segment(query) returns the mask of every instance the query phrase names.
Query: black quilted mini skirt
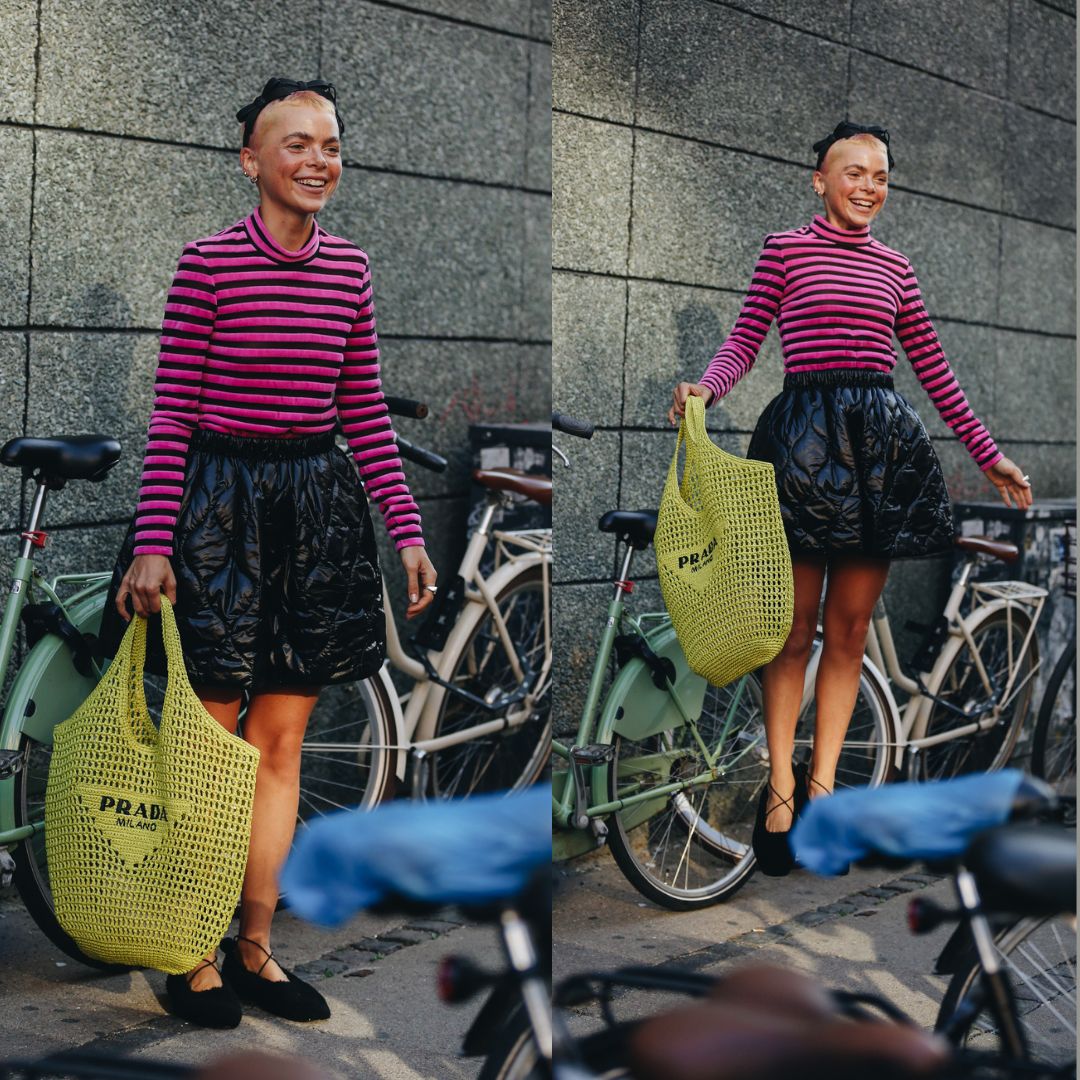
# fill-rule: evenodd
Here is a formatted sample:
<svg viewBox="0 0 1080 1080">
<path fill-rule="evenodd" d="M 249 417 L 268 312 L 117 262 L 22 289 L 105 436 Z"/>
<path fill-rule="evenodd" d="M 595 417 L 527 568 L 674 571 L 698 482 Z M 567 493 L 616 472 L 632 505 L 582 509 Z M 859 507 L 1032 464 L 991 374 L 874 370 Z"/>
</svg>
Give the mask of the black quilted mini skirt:
<svg viewBox="0 0 1080 1080">
<path fill-rule="evenodd" d="M 896 559 L 927 557 L 944 553 L 953 547 L 954 527 L 951 505 L 939 459 L 917 414 L 886 374 L 852 369 L 786 374 L 782 392 L 768 404 L 757 422 L 747 456 L 774 464 L 783 521 L 792 554 L 832 555 L 847 554 Z"/>
<path fill-rule="evenodd" d="M 373 524 L 352 458 L 334 444 L 333 432 L 298 438 L 251 438 L 198 429 L 191 440 L 171 562 L 177 581 L 176 618 L 191 683 L 254 690 L 293 686 L 318 686 L 363 679 L 377 672 L 386 654 L 381 579 Z M 116 610 L 114 597 L 134 557 L 135 523 L 133 519 L 118 555 L 103 618 L 100 642 L 102 654 L 113 656 L 127 625 Z M 153 616 L 148 629 L 146 669 L 166 674 L 158 616 Z"/>
</svg>

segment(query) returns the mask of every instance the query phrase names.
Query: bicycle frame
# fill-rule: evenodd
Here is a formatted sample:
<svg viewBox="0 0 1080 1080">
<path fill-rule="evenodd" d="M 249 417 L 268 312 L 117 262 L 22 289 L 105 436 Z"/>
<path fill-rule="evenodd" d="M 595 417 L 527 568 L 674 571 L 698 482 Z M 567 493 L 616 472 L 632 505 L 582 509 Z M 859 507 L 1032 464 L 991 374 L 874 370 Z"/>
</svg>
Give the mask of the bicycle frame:
<svg viewBox="0 0 1080 1080">
<path fill-rule="evenodd" d="M 591 825 L 600 837 L 606 832 L 598 818 L 636 806 L 646 813 L 654 802 L 716 780 L 720 772 L 716 765 L 720 744 L 712 750 L 702 740 L 697 726 L 706 687 L 705 680 L 689 674 L 683 657 L 674 682 L 668 679 L 663 692 L 657 691 L 650 716 L 633 718 L 641 733 L 655 733 L 677 724 L 688 726 L 703 755 L 709 770 L 691 777 L 616 799 L 604 799 L 590 806 L 585 803 L 585 788 L 607 795 L 607 762 L 592 766 L 590 781 L 586 781 L 584 768 L 574 760 L 573 749 L 588 746 L 595 737 L 606 745 L 615 733 L 615 724 L 622 719 L 621 710 L 611 707 L 612 700 L 619 698 L 619 678 L 612 686 L 598 726 L 597 719 L 605 675 L 619 629 L 628 630 L 638 638 L 649 639 L 641 623 L 651 618 L 667 621 L 666 613 L 629 617 L 623 600 L 634 549 L 628 545 L 608 612 L 573 748 L 553 738 L 552 752 L 570 764 L 561 790 L 552 789 L 553 824 L 564 829 L 585 830 Z M 628 761 L 626 765 L 663 763 L 681 755 L 681 751 L 671 749 Z M 681 657 L 671 629 L 663 644 L 671 644 Z M 630 679 L 637 673 L 625 667 L 620 675 L 630 670 Z M 738 693 L 730 711 L 738 706 Z M 659 639 L 652 642 L 661 648 Z"/>
<path fill-rule="evenodd" d="M 0 685 L 4 683 L 14 649 L 18 627 L 24 609 L 35 589 L 40 589 L 49 600 L 57 605 L 63 617 L 76 626 L 81 625 L 89 607 L 95 606 L 106 591 L 112 575 L 108 572 L 58 575 L 49 583 L 33 564 L 34 535 L 38 533 L 48 489 L 39 482 L 33 503 L 27 528 L 22 534 L 22 547 L 16 560 L 0 627 Z M 10 690 L 0 723 L 0 756 L 17 755 L 22 732 L 37 723 L 50 729 L 56 718 L 43 709 L 29 724 L 24 723 L 27 703 L 24 688 L 38 683 L 39 667 L 45 668 L 54 658 L 55 650 L 40 650 L 36 647 L 30 650 Z M 13 800 L 6 795 L 14 781 L 15 766 L 7 776 L 5 768 L 0 770 L 0 847 L 19 842 L 44 827 L 40 822 L 16 828 L 11 815 Z M 60 586 L 73 583 L 84 585 L 64 601 L 58 593 Z M 95 681 L 101 677 L 103 671 L 95 658 L 89 659 Z M 66 699 L 60 706 L 64 718 L 80 703 L 76 700 L 68 710 Z"/>
<path fill-rule="evenodd" d="M 551 586 L 551 557 L 550 530 L 514 532 L 490 529 L 499 498 L 490 498 L 457 570 L 465 583 L 465 603 L 442 650 L 427 652 L 427 659 L 438 678 L 448 683 L 460 653 L 481 617 L 489 612 L 503 649 L 517 680 L 525 680 L 525 673 L 496 601 L 500 591 L 526 567 L 541 566 L 544 610 L 544 662 L 534 678 L 532 691 L 509 713 L 438 738 L 435 733 L 444 696 L 455 691 L 433 680 L 425 663 L 407 654 L 394 621 L 384 580 L 383 603 L 386 614 L 387 662 L 413 680 L 414 686 L 403 698 L 405 709 L 396 703 L 399 736 L 397 770 L 398 779 L 404 778 L 408 751 L 420 756 L 525 723 L 533 711 L 536 699 L 547 690 L 552 658 L 550 606 Z M 480 570 L 480 562 L 493 538 L 503 561 L 486 578 Z"/>
</svg>

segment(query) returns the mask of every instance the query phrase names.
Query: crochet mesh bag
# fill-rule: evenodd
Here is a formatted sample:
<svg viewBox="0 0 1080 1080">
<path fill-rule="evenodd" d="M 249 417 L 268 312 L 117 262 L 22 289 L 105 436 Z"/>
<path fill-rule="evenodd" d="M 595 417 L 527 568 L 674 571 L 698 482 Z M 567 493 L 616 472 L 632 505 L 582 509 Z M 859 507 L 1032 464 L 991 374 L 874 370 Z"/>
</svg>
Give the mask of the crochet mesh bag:
<svg viewBox="0 0 1080 1080">
<path fill-rule="evenodd" d="M 204 708 L 188 682 L 172 605 L 161 595 L 161 623 L 168 666 L 168 679 L 159 729 L 150 718 L 143 687 L 147 618 L 133 617 L 111 665 L 95 689 L 71 717 L 56 727 L 45 804 L 46 855 L 57 918 L 63 928 L 87 954 L 107 962 L 156 968 L 169 973 L 186 972 L 222 940 L 233 916 L 246 866 L 259 750 L 226 731 Z"/>
<path fill-rule="evenodd" d="M 702 399 L 692 396 L 687 399 L 683 421 L 661 501 L 654 541 L 661 590 L 676 633 L 692 670 L 720 687 L 769 662 L 780 651 L 792 627 L 793 589 L 791 561 L 781 517 L 773 465 L 729 454 L 713 444 L 706 433 Z M 685 443 L 686 459 L 681 483 L 678 474 L 679 453 Z"/>
</svg>

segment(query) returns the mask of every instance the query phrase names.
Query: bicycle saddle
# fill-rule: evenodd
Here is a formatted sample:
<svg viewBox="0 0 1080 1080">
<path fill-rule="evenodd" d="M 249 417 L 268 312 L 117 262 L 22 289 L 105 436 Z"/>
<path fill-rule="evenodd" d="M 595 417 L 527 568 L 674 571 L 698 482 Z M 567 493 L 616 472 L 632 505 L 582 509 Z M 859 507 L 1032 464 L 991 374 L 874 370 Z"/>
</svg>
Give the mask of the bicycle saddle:
<svg viewBox="0 0 1080 1080">
<path fill-rule="evenodd" d="M 1076 880 L 1077 856 L 1075 831 L 1059 826 L 1025 823 L 1004 825 L 984 832 L 974 840 L 964 858 L 964 865 L 974 873 L 983 905 L 994 910 L 1024 915 L 1049 915 L 1077 911 Z"/>
<path fill-rule="evenodd" d="M 85 479 L 96 482 L 103 480 L 109 470 L 120 459 L 121 445 L 117 438 L 98 434 L 64 437 L 17 437 L 6 442 L 0 450 L 0 465 L 22 468 L 24 477 L 30 476 L 38 468 L 46 478 Z"/>
<path fill-rule="evenodd" d="M 474 481 L 492 490 L 513 491 L 543 505 L 550 505 L 552 485 L 550 477 L 532 475 L 513 469 L 475 469 L 472 474 Z"/>
<path fill-rule="evenodd" d="M 651 544 L 657 524 L 657 510 L 626 511 L 614 510 L 606 513 L 600 518 L 598 527 L 601 532 L 616 534 L 619 539 L 629 543 L 637 550 L 644 550 Z"/>
<path fill-rule="evenodd" d="M 962 550 L 988 555 L 1007 563 L 1015 562 L 1019 557 L 1019 549 L 1013 544 L 1002 541 L 997 541 L 984 537 L 967 537 L 957 536 L 954 545 Z"/>
</svg>

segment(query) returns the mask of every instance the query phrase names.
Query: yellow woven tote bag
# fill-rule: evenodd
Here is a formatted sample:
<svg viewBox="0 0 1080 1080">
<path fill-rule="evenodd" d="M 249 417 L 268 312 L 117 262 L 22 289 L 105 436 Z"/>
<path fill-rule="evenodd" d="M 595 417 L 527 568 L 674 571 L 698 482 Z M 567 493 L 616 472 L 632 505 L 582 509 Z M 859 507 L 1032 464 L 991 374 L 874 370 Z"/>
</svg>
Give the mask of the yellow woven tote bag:
<svg viewBox="0 0 1080 1080">
<path fill-rule="evenodd" d="M 161 595 L 161 623 L 169 672 L 159 728 L 150 719 L 143 688 L 147 619 L 134 616 L 104 677 L 72 716 L 56 727 L 44 809 L 47 866 L 58 922 L 87 954 L 108 962 L 156 968 L 169 973 L 187 972 L 220 942 L 232 919 L 246 867 L 259 750 L 228 732 L 206 711 L 188 682 L 172 605 Z"/>
<path fill-rule="evenodd" d="M 793 585 L 790 554 L 783 527 L 772 464 L 733 456 L 713 444 L 706 432 L 702 399 L 692 396 L 687 399 L 682 425 L 662 496 L 654 541 L 661 590 L 676 633 L 691 669 L 719 687 L 769 662 L 780 651 L 792 627 Z M 681 483 L 678 473 L 680 451 L 685 444 L 686 458 Z"/>
</svg>

